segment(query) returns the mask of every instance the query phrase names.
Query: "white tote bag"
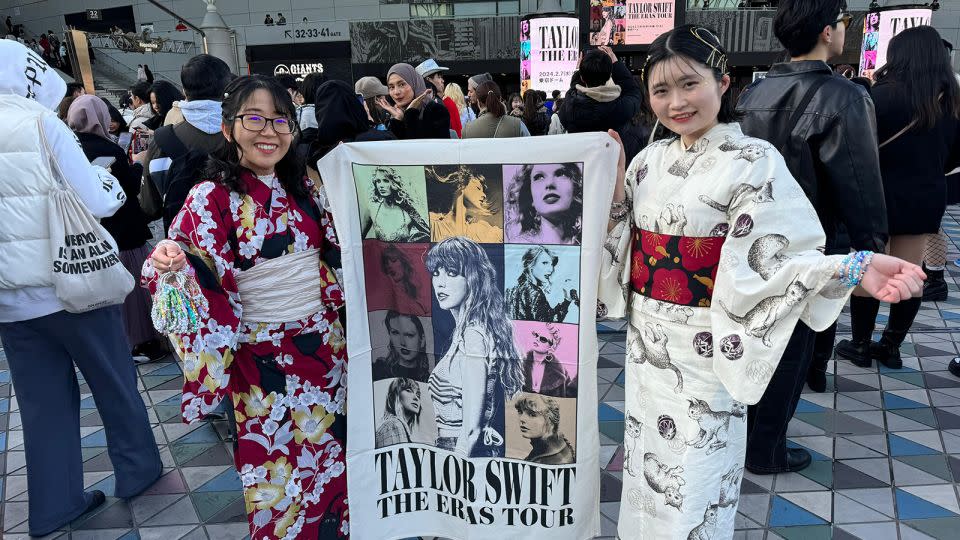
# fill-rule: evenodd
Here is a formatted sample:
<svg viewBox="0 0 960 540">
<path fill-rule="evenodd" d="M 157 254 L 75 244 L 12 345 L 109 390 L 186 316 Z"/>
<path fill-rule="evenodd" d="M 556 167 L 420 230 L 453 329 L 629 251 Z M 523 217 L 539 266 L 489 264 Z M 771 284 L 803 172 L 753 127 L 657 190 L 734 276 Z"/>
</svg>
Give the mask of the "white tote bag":
<svg viewBox="0 0 960 540">
<path fill-rule="evenodd" d="M 122 303 L 135 285 L 134 277 L 121 263 L 116 242 L 84 205 L 71 185 L 66 181 L 58 162 L 53 157 L 41 123 L 40 130 L 43 149 L 50 173 L 59 185 L 59 189 L 51 191 L 48 212 L 52 261 L 52 278 L 56 294 L 68 312 L 81 313 L 103 307 Z"/>
</svg>

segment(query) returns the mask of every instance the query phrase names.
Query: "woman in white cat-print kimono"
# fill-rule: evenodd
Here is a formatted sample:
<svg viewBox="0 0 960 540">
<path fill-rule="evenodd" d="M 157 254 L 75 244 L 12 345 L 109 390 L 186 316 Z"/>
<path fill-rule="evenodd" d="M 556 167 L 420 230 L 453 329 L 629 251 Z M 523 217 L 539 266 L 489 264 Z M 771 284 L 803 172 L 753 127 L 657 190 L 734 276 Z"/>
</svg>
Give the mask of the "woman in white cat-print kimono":
<svg viewBox="0 0 960 540">
<path fill-rule="evenodd" d="M 836 319 L 855 282 L 877 297 L 897 300 L 919 293 L 923 277 L 919 268 L 885 255 L 856 254 L 826 257 L 818 250 L 825 238 L 815 212 L 776 149 L 766 142 L 744 136 L 724 95 L 730 83 L 725 71 L 726 58 L 714 33 L 696 26 L 681 26 L 655 41 L 643 72 L 653 110 L 664 125 L 681 137 L 656 142 L 639 154 L 618 179 L 601 279 L 599 311 L 628 318 L 623 489 L 618 533 L 622 539 L 673 539 L 718 540 L 732 538 L 745 454 L 746 404 L 758 402 L 798 320 L 822 330 Z"/>
</svg>

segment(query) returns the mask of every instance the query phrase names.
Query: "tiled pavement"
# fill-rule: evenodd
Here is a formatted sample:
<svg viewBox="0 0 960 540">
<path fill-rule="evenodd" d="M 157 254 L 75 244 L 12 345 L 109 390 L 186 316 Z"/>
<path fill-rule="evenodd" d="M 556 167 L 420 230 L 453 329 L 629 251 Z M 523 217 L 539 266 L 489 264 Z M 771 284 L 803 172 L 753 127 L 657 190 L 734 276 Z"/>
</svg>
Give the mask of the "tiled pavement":
<svg viewBox="0 0 960 540">
<path fill-rule="evenodd" d="M 951 299 L 941 304 L 924 304 L 904 351 L 904 369 L 860 369 L 847 362 L 831 363 L 828 393 L 805 393 L 789 431 L 791 443 L 810 449 L 816 462 L 800 473 L 761 477 L 745 474 L 737 524 L 737 537 L 748 539 L 948 539 L 960 538 L 960 507 L 957 488 L 960 481 L 960 381 L 946 371 L 960 338 L 960 268 L 949 265 Z M 180 368 L 174 362 L 140 366 L 140 385 L 166 468 L 163 478 L 146 493 L 128 502 L 109 497 L 106 506 L 47 538 L 74 539 L 243 539 L 247 532 L 239 481 L 233 469 L 230 445 L 223 442 L 227 427 L 222 421 L 190 428 L 179 423 Z M 599 374 L 601 460 L 601 505 L 603 536 L 615 535 L 622 471 L 624 337 L 621 324 L 602 323 Z M 3 355 L 0 349 L 0 459 L 3 539 L 26 538 L 27 494 L 19 414 Z M 81 421 L 86 484 L 112 495 L 114 482 L 100 419 L 86 386 L 82 384 Z M 951 240 L 951 260 L 957 257 L 960 233 L 960 210 L 944 218 Z M 849 336 L 849 315 L 842 316 L 838 340 Z"/>
</svg>

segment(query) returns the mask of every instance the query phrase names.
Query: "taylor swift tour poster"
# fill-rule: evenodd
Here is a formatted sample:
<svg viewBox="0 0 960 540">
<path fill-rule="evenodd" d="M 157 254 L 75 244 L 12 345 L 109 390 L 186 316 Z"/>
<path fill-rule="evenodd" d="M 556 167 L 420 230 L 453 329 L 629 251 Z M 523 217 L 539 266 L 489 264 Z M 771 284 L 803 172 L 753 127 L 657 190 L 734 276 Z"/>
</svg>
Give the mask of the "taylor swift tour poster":
<svg viewBox="0 0 960 540">
<path fill-rule="evenodd" d="M 581 134 L 562 137 L 452 141 L 395 141 L 341 145 L 318 163 L 342 248 L 344 288 L 346 292 L 349 400 L 347 461 L 352 537 L 359 539 L 398 539 L 428 535 L 456 539 L 588 539 L 600 534 L 596 365 L 598 350 L 595 325 L 598 269 L 615 178 L 618 148 L 607 134 Z"/>
</svg>

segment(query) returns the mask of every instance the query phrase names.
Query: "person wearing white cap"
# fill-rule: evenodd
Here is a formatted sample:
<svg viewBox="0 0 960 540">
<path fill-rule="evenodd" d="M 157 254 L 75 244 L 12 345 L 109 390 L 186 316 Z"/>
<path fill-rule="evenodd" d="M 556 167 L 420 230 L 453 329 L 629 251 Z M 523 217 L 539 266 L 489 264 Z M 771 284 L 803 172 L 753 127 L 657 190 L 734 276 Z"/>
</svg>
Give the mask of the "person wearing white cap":
<svg viewBox="0 0 960 540">
<path fill-rule="evenodd" d="M 462 126 L 459 109 L 456 104 L 451 98 L 445 97 L 442 98 L 445 88 L 445 82 L 443 76 L 443 72 L 448 71 L 448 67 L 442 67 L 437 64 L 436 60 L 431 58 L 426 60 L 418 65 L 415 69 L 423 78 L 428 88 L 432 86 L 437 100 L 442 102 L 450 116 L 451 129 L 457 134 L 457 138 L 462 136 Z"/>
<path fill-rule="evenodd" d="M 445 87 L 445 82 L 443 76 L 443 72 L 448 71 L 448 67 L 442 67 L 437 64 L 436 60 L 431 58 L 426 60 L 418 65 L 415 69 L 426 81 L 432 83 L 436 89 L 443 90 Z"/>
</svg>

